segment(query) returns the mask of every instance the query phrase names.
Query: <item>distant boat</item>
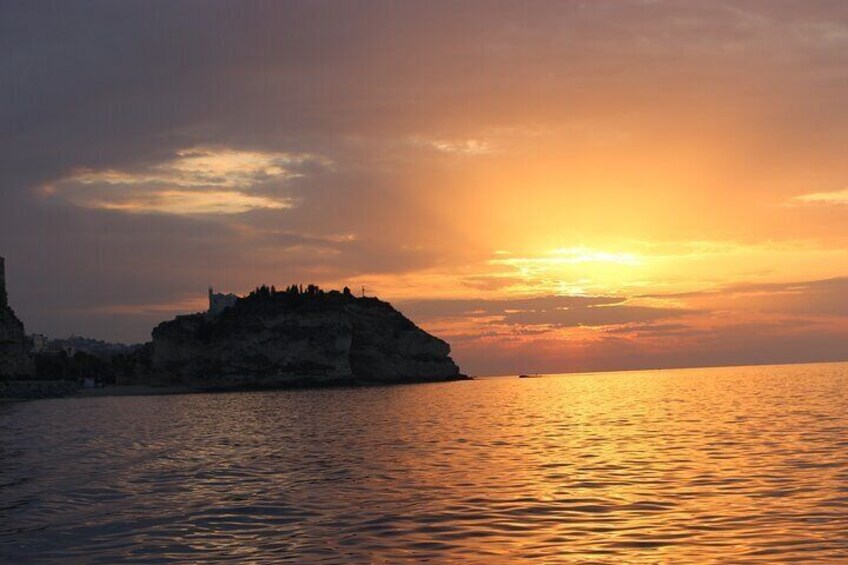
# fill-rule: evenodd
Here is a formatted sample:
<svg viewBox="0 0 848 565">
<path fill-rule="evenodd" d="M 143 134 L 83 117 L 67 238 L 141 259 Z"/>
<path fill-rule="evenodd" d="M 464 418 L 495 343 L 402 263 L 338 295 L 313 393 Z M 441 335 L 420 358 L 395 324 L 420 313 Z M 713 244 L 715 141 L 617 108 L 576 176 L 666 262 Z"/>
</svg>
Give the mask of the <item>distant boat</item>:
<svg viewBox="0 0 848 565">
<path fill-rule="evenodd" d="M 539 378 L 543 377 L 543 375 L 537 374 L 522 374 L 518 377 L 523 379 L 526 378 Z"/>
</svg>

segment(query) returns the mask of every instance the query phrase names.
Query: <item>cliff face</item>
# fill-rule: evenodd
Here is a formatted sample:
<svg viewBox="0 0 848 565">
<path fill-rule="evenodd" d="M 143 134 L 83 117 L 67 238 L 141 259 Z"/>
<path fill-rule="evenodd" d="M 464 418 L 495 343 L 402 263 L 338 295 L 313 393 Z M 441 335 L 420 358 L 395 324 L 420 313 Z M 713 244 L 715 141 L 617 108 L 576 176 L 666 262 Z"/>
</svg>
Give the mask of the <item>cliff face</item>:
<svg viewBox="0 0 848 565">
<path fill-rule="evenodd" d="M 34 374 L 35 368 L 34 363 L 29 354 L 29 340 L 25 333 L 23 324 L 15 315 L 12 309 L 0 303 L 0 378 L 15 378 L 28 377 Z"/>
<path fill-rule="evenodd" d="M 424 332 L 388 304 L 373 298 L 355 298 L 348 294 L 331 292 L 311 295 L 279 293 L 249 296 L 217 315 L 199 314 L 178 317 L 155 328 L 150 356 L 151 380 L 163 384 L 183 383 L 202 388 L 312 386 L 366 382 L 393 383 L 448 380 L 462 378 L 456 365 L 450 358 L 448 344 Z"/>
<path fill-rule="evenodd" d="M 30 346 L 30 341 L 25 332 L 23 323 L 17 318 L 14 312 L 8 305 L 5 276 L 5 259 L 0 256 L 0 378 L 10 379 L 33 376 L 35 369 L 35 365 L 29 354 Z"/>
<path fill-rule="evenodd" d="M 387 303 L 374 299 L 356 299 L 345 305 L 345 313 L 352 327 L 353 335 L 350 351 L 351 369 L 356 377 L 364 380 L 381 382 L 397 380 L 434 381 L 457 378 L 460 370 L 450 357 L 450 346 L 445 342 L 425 332 Z"/>
</svg>

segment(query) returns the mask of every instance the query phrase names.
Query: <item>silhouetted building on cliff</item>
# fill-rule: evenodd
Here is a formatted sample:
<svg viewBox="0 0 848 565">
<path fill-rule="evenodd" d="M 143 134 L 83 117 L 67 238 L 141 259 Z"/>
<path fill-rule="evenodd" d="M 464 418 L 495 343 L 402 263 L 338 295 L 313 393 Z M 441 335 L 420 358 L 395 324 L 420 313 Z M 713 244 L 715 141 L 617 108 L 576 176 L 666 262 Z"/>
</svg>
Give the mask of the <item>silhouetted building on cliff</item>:
<svg viewBox="0 0 848 565">
<path fill-rule="evenodd" d="M 225 310 L 235 305 L 239 298 L 234 294 L 230 294 L 214 293 L 213 289 L 210 285 L 208 293 L 209 299 L 209 306 L 208 313 L 213 316 L 216 316 Z"/>
</svg>

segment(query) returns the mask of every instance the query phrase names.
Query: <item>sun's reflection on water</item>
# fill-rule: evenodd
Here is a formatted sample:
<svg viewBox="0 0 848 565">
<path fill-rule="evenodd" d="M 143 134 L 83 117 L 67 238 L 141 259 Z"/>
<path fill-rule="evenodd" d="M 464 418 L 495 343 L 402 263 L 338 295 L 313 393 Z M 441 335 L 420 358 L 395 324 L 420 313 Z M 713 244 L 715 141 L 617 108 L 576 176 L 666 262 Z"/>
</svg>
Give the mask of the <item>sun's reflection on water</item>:
<svg viewBox="0 0 848 565">
<path fill-rule="evenodd" d="M 3 485 L 0 489 L 0 554 L 12 562 L 35 557 L 96 562 L 136 559 L 394 563 L 404 562 L 499 563 L 769 563 L 791 561 L 832 563 L 847 559 L 848 420 L 845 413 L 848 364 L 577 375 L 532 379 L 501 378 L 439 385 L 312 391 L 43 401 L 0 409 Z"/>
</svg>

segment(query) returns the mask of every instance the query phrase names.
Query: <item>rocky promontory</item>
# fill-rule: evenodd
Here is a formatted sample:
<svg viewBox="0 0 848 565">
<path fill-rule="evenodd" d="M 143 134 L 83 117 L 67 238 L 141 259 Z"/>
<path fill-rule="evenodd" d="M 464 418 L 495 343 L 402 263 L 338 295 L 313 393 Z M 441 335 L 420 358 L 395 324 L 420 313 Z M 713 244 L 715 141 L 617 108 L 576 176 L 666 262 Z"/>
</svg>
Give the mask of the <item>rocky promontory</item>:
<svg viewBox="0 0 848 565">
<path fill-rule="evenodd" d="M 310 285 L 306 290 L 293 286 L 283 291 L 263 286 L 244 298 L 232 297 L 224 307 L 217 307 L 210 293 L 210 311 L 176 318 L 158 325 L 153 331 L 153 340 L 141 353 L 145 358 L 138 368 L 136 382 L 160 385 L 184 385 L 204 389 L 261 388 L 378 383 L 407 383 L 465 379 L 451 357 L 449 345 L 421 329 L 386 302 L 370 297 L 355 297 L 347 290 L 326 292 Z"/>
</svg>

